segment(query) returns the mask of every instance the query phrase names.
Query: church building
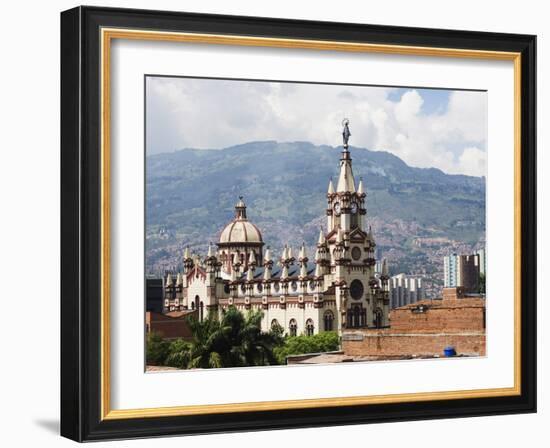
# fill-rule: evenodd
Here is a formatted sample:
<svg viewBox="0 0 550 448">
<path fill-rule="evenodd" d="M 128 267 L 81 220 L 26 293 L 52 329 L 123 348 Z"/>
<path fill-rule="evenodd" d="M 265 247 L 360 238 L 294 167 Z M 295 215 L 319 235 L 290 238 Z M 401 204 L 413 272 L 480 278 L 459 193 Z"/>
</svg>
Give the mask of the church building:
<svg viewBox="0 0 550 448">
<path fill-rule="evenodd" d="M 362 180 L 356 185 L 348 143 L 350 135 L 348 119 L 343 121 L 343 142 L 337 183 L 329 182 L 327 196 L 327 232 L 321 229 L 314 254 L 307 254 L 304 244 L 296 251 L 285 245 L 280 258 L 275 259 L 270 248 L 265 246 L 260 229 L 248 220 L 246 206 L 241 196 L 235 207 L 235 216 L 223 229 L 216 247 L 210 244 L 206 257 L 201 258 L 185 249 L 183 256 L 183 271 L 176 274 L 168 274 L 164 280 L 164 311 L 197 310 L 199 319 L 205 319 L 209 313 L 220 317 L 231 305 L 245 313 L 249 310 L 263 311 L 262 328 L 265 332 L 279 324 L 288 335 L 311 335 L 324 331 L 342 331 L 348 328 L 380 328 L 389 326 L 389 274 L 384 261 L 381 276 L 375 276 L 374 238 L 367 222 L 366 193 Z"/>
</svg>

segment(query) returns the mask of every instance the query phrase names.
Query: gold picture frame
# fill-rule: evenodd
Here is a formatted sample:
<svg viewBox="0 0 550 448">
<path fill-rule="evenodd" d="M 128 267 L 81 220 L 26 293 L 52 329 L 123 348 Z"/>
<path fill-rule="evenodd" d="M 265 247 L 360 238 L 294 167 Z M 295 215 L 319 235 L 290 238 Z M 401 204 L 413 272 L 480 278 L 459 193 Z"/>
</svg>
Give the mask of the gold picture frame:
<svg viewBox="0 0 550 448">
<path fill-rule="evenodd" d="M 147 435 L 164 433 L 154 420 L 165 418 L 185 419 L 189 417 L 278 411 L 326 409 L 331 412 L 340 407 L 360 407 L 401 403 L 451 402 L 456 400 L 507 399 L 506 403 L 533 402 L 532 390 L 525 387 L 526 381 L 532 381 L 532 353 L 524 351 L 527 341 L 525 322 L 534 322 L 531 309 L 525 305 L 525 259 L 531 259 L 530 243 L 526 244 L 522 226 L 527 221 L 532 226 L 533 203 L 525 190 L 526 181 L 525 174 L 533 169 L 530 155 L 534 150 L 534 142 L 523 133 L 532 126 L 532 115 L 525 112 L 532 109 L 531 61 L 534 57 L 532 36 L 502 36 L 501 49 L 489 48 L 492 44 L 488 36 L 475 36 L 477 48 L 454 46 L 473 38 L 466 33 L 437 30 L 423 30 L 427 43 L 396 42 L 389 33 L 385 43 L 381 42 L 384 32 L 376 30 L 376 40 L 365 25 L 365 42 L 330 39 L 277 37 L 277 28 L 285 24 L 272 21 L 266 32 L 269 36 L 249 35 L 243 27 L 243 34 L 224 33 L 222 21 L 214 17 L 202 16 L 203 20 L 210 19 L 212 28 L 219 26 L 218 32 L 199 32 L 194 25 L 194 18 L 176 13 L 142 12 L 143 18 L 131 27 L 134 19 L 128 12 L 107 10 L 100 8 L 78 8 L 63 13 L 65 32 L 74 36 L 75 31 L 83 39 L 92 39 L 98 51 L 93 60 L 97 65 L 99 83 L 96 91 L 100 120 L 97 136 L 99 147 L 98 166 L 98 216 L 99 220 L 98 287 L 99 321 L 97 325 L 99 359 L 98 365 L 99 405 L 87 410 L 82 398 L 73 397 L 89 420 L 97 422 L 95 426 L 88 425 L 87 434 L 82 433 L 83 423 L 67 417 L 61 433 L 80 441 L 98 438 L 132 437 L 133 432 L 127 428 L 131 422 L 146 419 Z M 206 405 L 195 405 L 132 409 L 115 409 L 111 408 L 110 289 L 111 204 L 110 199 L 111 171 L 111 45 L 116 39 L 280 48 L 322 51 L 333 51 L 509 61 L 513 62 L 514 70 L 514 236 L 513 249 L 515 270 L 514 289 L 514 386 L 505 388 L 310 399 Z M 72 76 L 81 69 L 82 59 L 74 58 L 83 48 L 71 48 L 67 57 L 65 77 Z M 184 30 L 174 31 L 166 23 L 166 29 L 158 29 L 160 22 L 179 19 Z M 340 24 L 319 24 L 319 29 L 330 29 L 335 36 L 346 31 Z M 119 422 L 122 426 L 117 429 L 100 431 L 96 428 Z M 67 123 L 67 129 L 86 125 L 85 117 L 79 117 L 78 123 Z M 79 362 L 71 356 L 64 359 L 64 369 Z M 92 25 L 93 34 L 77 25 L 83 21 Z M 202 430 L 198 423 L 193 429 L 183 429 L 177 433 L 191 433 Z M 81 85 L 67 93 L 81 98 Z M 66 254 L 75 250 L 74 241 L 66 244 Z M 157 24 L 152 30 L 142 24 L 148 22 Z M 64 394 L 74 394 L 75 385 Z M 75 151 L 66 145 L 61 151 Z M 463 415 L 476 415 L 474 410 Z M 290 24 L 298 30 L 300 25 Z M 68 210 L 67 216 L 76 211 Z M 73 300 L 63 296 L 64 301 Z"/>
</svg>

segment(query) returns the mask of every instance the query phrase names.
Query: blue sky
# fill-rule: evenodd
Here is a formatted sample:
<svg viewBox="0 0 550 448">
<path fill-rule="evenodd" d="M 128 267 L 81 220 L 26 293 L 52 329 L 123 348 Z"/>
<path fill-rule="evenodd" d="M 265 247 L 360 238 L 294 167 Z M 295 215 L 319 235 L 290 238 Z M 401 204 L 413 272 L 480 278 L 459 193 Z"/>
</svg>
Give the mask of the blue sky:
<svg viewBox="0 0 550 448">
<path fill-rule="evenodd" d="M 446 113 L 451 92 L 450 90 L 440 89 L 417 89 L 422 98 L 423 102 L 420 112 L 426 115 L 435 114 L 442 114 Z M 396 88 L 389 91 L 388 98 L 390 101 L 399 102 L 403 94 L 414 89 L 408 88 Z"/>
<path fill-rule="evenodd" d="M 350 144 L 375 150 L 383 150 L 393 153 L 410 165 L 420 167 L 436 167 L 446 172 L 480 176 L 486 173 L 487 93 L 434 89 L 404 88 L 226 80 L 148 77 L 146 81 L 147 114 L 146 119 L 147 134 L 146 149 L 148 154 L 173 151 L 184 148 L 218 149 L 251 141 L 265 140 L 288 141 L 305 141 L 336 146 L 341 144 L 341 122 L 344 117 L 350 118 L 352 136 Z"/>
</svg>

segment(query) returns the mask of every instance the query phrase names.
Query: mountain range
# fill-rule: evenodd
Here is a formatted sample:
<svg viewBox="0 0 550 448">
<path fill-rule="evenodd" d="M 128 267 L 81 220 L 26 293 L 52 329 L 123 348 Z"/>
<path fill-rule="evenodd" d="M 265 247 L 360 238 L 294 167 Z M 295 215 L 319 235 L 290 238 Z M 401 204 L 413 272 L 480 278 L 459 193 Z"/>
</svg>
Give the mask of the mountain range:
<svg viewBox="0 0 550 448">
<path fill-rule="evenodd" d="M 244 197 L 249 219 L 262 230 L 264 241 L 276 251 L 286 243 L 297 246 L 303 242 L 313 249 L 320 227 L 325 225 L 326 192 L 330 177 L 337 179 L 341 148 L 302 142 L 279 143 L 272 141 L 261 141 L 215 150 L 182 149 L 174 152 L 146 156 L 146 204 L 147 272 L 153 272 L 173 266 L 181 256 L 180 250 L 186 245 L 202 252 L 209 241 L 215 242 L 222 228 L 234 216 L 234 205 L 240 196 Z M 411 167 L 390 152 L 350 147 L 356 183 L 362 178 L 367 190 L 367 221 L 372 226 L 381 253 L 396 250 L 406 257 L 415 256 L 424 241 L 446 243 L 454 250 L 456 245 L 476 246 L 485 239 L 485 177 L 446 174 L 439 169 Z"/>
</svg>

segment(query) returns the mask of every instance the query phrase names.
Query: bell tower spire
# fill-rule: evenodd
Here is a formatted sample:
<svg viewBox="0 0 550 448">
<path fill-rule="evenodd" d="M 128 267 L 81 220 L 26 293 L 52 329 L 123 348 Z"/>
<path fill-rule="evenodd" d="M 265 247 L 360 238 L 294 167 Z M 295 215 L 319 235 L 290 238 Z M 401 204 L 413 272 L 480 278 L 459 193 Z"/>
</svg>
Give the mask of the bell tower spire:
<svg viewBox="0 0 550 448">
<path fill-rule="evenodd" d="M 352 161 L 349 149 L 349 139 L 351 135 L 349 127 L 349 121 L 347 118 L 342 121 L 343 129 L 342 133 L 343 143 L 343 149 L 341 155 L 339 167 L 339 175 L 335 189 L 331 180 L 327 195 L 327 224 L 329 232 L 335 231 L 339 228 L 346 233 L 358 228 L 362 229 L 364 220 L 363 215 L 367 213 L 364 204 L 364 199 L 366 195 L 364 186 L 361 181 L 356 189 L 355 179 L 352 168 Z"/>
</svg>

